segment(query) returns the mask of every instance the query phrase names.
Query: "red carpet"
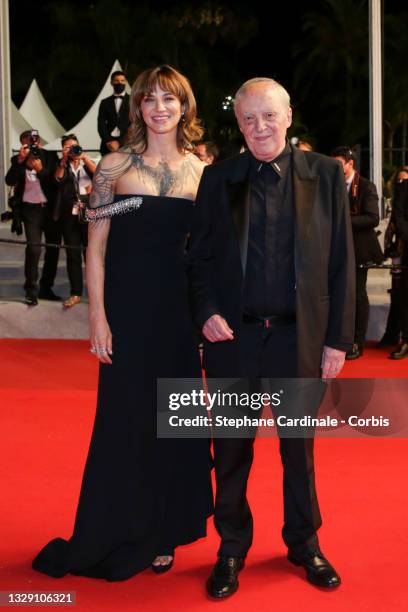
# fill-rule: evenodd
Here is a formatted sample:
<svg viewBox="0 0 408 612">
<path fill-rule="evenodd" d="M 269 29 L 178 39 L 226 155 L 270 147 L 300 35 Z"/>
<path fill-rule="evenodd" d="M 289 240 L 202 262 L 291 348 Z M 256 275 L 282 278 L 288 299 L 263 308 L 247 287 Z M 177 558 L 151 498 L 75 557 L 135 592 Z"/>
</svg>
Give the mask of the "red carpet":
<svg viewBox="0 0 408 612">
<path fill-rule="evenodd" d="M 281 472 L 276 440 L 258 439 L 249 492 L 255 518 L 255 538 L 246 569 L 241 574 L 239 592 L 229 601 L 218 603 L 205 599 L 204 583 L 215 558 L 217 539 L 211 524 L 208 538 L 178 550 L 174 570 L 162 577 L 148 571 L 120 584 L 75 577 L 56 580 L 31 571 L 31 559 L 48 540 L 57 536 L 70 537 L 83 467 L 87 451 L 95 406 L 97 367 L 88 350 L 88 343 L 79 341 L 2 340 L 0 344 L 1 459 L 0 464 L 2 491 L 0 526 L 0 591 L 76 591 L 78 611 L 153 611 L 210 610 L 219 605 L 225 610 L 258 612 L 263 610 L 288 611 L 298 608 L 307 611 L 408 610 L 408 586 L 404 575 L 407 562 L 408 536 L 406 521 L 408 502 L 408 441 L 395 439 L 316 440 L 317 482 L 324 523 L 319 533 L 323 550 L 342 575 L 343 585 L 336 592 L 326 593 L 314 588 L 303 579 L 303 571 L 290 565 L 285 559 L 285 549 L 280 537 L 282 519 Z M 361 360 L 347 364 L 343 376 L 376 377 L 404 377 L 408 375 L 408 360 L 393 362 L 386 359 L 387 352 L 368 349 Z"/>
</svg>

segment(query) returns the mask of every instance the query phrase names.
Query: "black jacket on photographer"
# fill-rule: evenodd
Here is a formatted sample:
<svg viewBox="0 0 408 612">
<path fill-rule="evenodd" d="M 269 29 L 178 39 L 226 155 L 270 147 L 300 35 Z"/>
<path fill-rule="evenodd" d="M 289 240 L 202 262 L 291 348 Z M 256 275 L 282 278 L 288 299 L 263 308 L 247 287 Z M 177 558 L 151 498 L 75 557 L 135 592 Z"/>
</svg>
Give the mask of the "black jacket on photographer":
<svg viewBox="0 0 408 612">
<path fill-rule="evenodd" d="M 47 199 L 47 208 L 51 213 L 53 206 L 56 193 L 56 187 L 54 177 L 55 168 L 58 162 L 58 157 L 55 152 L 43 150 L 41 147 L 36 158 L 41 160 L 43 168 L 37 175 L 42 190 Z M 14 187 L 14 193 L 18 202 L 22 204 L 25 189 L 26 177 L 26 159 L 21 163 L 18 162 L 18 155 L 11 157 L 11 165 L 5 177 L 6 185 Z"/>
<path fill-rule="evenodd" d="M 375 230 L 379 223 L 378 198 L 377 191 L 374 183 L 363 177 L 357 172 L 355 172 L 349 190 L 349 197 L 351 218 L 356 264 L 362 264 L 370 262 L 377 263 L 382 263 L 384 257 Z"/>
<path fill-rule="evenodd" d="M 53 215 L 54 220 L 57 221 L 66 216 L 71 216 L 73 205 L 78 201 L 79 189 L 78 183 L 70 164 L 69 162 L 66 166 L 63 178 L 59 179 L 54 179 L 58 189 L 57 192 Z M 93 173 L 87 169 L 86 165 L 81 166 L 91 181 L 93 177 Z"/>
</svg>

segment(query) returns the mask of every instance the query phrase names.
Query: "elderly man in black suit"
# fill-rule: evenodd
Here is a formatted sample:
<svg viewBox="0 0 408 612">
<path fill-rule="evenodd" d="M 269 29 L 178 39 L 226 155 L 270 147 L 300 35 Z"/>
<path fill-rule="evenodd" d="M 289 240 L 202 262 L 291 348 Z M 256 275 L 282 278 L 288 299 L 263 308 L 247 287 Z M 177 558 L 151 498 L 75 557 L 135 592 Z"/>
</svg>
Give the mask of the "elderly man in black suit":
<svg viewBox="0 0 408 612">
<path fill-rule="evenodd" d="M 115 151 L 123 145 L 129 125 L 129 96 L 125 90 L 127 81 L 125 74 L 121 71 L 114 71 L 111 76 L 111 84 L 115 93 L 101 101 L 98 113 L 98 132 L 101 138 L 101 144 L 100 151 L 102 155 Z"/>
<path fill-rule="evenodd" d="M 198 194 L 191 237 L 188 271 L 194 316 L 204 335 L 204 366 L 208 377 L 291 378 L 335 378 L 342 368 L 346 351 L 352 347 L 354 330 L 354 258 L 348 202 L 341 165 L 331 158 L 292 147 L 285 138 L 292 116 L 289 94 L 273 79 L 257 78 L 244 83 L 235 96 L 235 113 L 249 150 L 235 157 L 205 168 Z M 217 488 L 215 514 L 215 525 L 221 539 L 217 562 L 207 582 L 207 591 L 212 598 L 219 599 L 232 595 L 238 589 L 238 576 L 252 542 L 252 518 L 246 495 L 246 487 L 253 456 L 253 439 L 215 438 L 214 457 Z M 284 524 L 282 532 L 290 562 L 305 567 L 308 580 L 315 585 L 332 588 L 340 585 L 340 577 L 321 552 L 317 535 L 321 520 L 315 487 L 313 451 L 313 438 L 280 438 L 280 449 L 284 472 Z"/>
<path fill-rule="evenodd" d="M 379 222 L 378 197 L 376 187 L 372 182 L 360 175 L 356 168 L 356 156 L 349 146 L 339 146 L 332 152 L 332 156 L 342 163 L 349 199 L 356 264 L 356 306 L 355 335 L 352 350 L 347 353 L 346 359 L 353 360 L 359 358 L 363 352 L 369 317 L 369 301 L 366 287 L 368 269 L 359 267 L 360 264 L 374 263 L 381 264 L 384 258 L 375 230 Z"/>
</svg>

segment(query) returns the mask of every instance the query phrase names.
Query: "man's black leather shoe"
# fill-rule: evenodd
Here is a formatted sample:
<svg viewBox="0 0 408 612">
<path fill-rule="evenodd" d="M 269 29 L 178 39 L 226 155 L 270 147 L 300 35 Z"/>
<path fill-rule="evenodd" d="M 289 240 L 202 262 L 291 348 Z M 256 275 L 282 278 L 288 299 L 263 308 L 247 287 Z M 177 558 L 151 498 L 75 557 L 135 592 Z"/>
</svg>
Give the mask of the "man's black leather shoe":
<svg viewBox="0 0 408 612">
<path fill-rule="evenodd" d="M 38 297 L 41 299 L 52 301 L 61 301 L 62 299 L 61 297 L 55 294 L 52 290 L 53 289 L 46 290 L 42 290 L 40 289 Z"/>
<path fill-rule="evenodd" d="M 228 597 L 235 593 L 239 587 L 238 576 L 239 571 L 244 567 L 244 558 L 238 557 L 230 557 L 220 556 L 214 567 L 211 575 L 207 581 L 207 592 L 209 596 L 216 599 L 220 599 Z"/>
<path fill-rule="evenodd" d="M 363 348 L 358 345 L 357 343 L 353 344 L 352 350 L 346 353 L 345 359 L 348 360 L 353 360 L 359 358 L 363 353 Z"/>
<path fill-rule="evenodd" d="M 304 567 L 308 581 L 314 585 L 319 587 L 332 588 L 338 587 L 341 583 L 341 579 L 335 570 L 323 555 L 319 549 L 309 552 L 303 555 L 299 555 L 289 550 L 288 555 L 288 560 L 295 565 Z"/>
<path fill-rule="evenodd" d="M 396 351 L 394 351 L 390 354 L 389 358 L 395 360 L 402 359 L 406 357 L 408 357 L 408 343 L 404 342 Z"/>
</svg>

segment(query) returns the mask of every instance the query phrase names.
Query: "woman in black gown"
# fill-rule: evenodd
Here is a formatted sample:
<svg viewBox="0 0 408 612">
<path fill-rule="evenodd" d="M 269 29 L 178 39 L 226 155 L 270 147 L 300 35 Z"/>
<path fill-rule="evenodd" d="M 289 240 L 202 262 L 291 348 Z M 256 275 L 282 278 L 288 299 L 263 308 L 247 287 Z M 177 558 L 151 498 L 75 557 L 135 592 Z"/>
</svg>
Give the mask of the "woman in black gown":
<svg viewBox="0 0 408 612">
<path fill-rule="evenodd" d="M 188 306 L 185 270 L 185 243 L 198 185 L 204 165 L 191 152 L 193 140 L 199 140 L 202 131 L 196 118 L 196 106 L 189 82 L 169 65 L 143 72 L 133 85 L 131 96 L 131 124 L 127 146 L 102 158 L 96 172 L 89 211 L 89 243 L 87 255 L 87 280 L 89 296 L 91 350 L 100 360 L 97 412 L 80 494 L 73 535 L 68 541 L 58 538 L 48 543 L 32 562 L 34 569 L 56 577 L 69 573 L 112 580 L 123 580 L 150 566 L 159 574 L 172 566 L 175 546 L 194 541 L 206 534 L 206 519 L 212 512 L 209 444 L 205 439 L 156 439 L 156 378 L 200 378 L 199 356 Z"/>
</svg>

